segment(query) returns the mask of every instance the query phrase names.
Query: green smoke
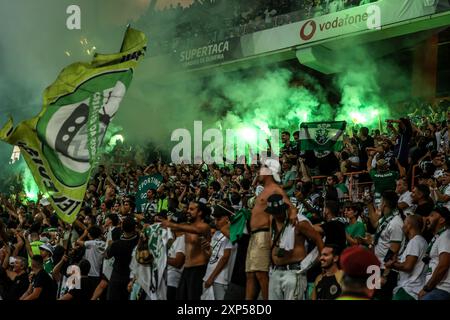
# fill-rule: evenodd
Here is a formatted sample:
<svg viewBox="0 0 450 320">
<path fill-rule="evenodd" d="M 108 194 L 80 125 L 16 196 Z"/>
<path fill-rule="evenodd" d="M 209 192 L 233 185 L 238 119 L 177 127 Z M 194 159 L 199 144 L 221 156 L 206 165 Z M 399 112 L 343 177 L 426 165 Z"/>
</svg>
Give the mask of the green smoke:
<svg viewBox="0 0 450 320">
<path fill-rule="evenodd" d="M 25 166 L 24 165 L 22 175 L 23 173 L 22 180 L 23 187 L 22 189 L 24 192 L 28 201 L 32 201 L 36 202 L 38 198 L 39 190 L 39 189 L 33 177 L 31 172 L 27 166 Z"/>
<path fill-rule="evenodd" d="M 210 89 L 203 98 L 210 100 L 211 108 L 217 113 L 225 112 L 219 121 L 221 128 L 242 130 L 242 139 L 250 144 L 253 150 L 264 150 L 268 147 L 264 139 L 255 140 L 255 133 L 270 138 L 270 129 L 287 130 L 292 132 L 298 130 L 301 122 L 309 121 L 332 120 L 334 115 L 332 108 L 325 99 L 324 91 L 315 80 L 309 77 L 302 76 L 302 80 L 312 89 L 304 87 L 296 87 L 291 85 L 292 80 L 299 77 L 291 71 L 286 69 L 277 69 L 270 71 L 264 72 L 262 76 L 244 78 L 241 74 L 216 76 L 210 84 Z M 221 95 L 210 95 L 211 91 L 220 91 Z"/>
</svg>

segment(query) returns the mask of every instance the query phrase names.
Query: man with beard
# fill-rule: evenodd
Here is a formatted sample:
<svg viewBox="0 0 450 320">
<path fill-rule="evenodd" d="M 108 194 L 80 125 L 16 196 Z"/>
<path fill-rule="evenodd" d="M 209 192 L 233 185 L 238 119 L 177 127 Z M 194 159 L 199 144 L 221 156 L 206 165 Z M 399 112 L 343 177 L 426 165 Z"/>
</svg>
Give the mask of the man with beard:
<svg viewBox="0 0 450 320">
<path fill-rule="evenodd" d="M 417 300 L 417 294 L 422 289 L 425 280 L 423 271 L 425 266 L 423 261 L 427 248 L 427 243 L 421 234 L 421 230 L 423 229 L 423 222 L 422 217 L 415 215 L 408 215 L 404 221 L 403 230 L 408 240 L 406 247 L 401 253 L 399 258 L 386 262 L 385 267 L 398 271 L 399 271 L 399 275 L 397 287 L 394 290 L 394 295 L 393 300 Z"/>
<path fill-rule="evenodd" d="M 247 281 L 246 292 L 246 300 L 253 300 L 257 298 L 258 293 L 256 289 L 257 285 L 260 287 L 263 300 L 268 300 L 268 291 L 269 279 L 268 274 L 270 263 L 270 215 L 265 210 L 267 206 L 267 200 L 269 196 L 275 193 L 282 195 L 283 201 L 289 205 L 289 221 L 295 226 L 297 219 L 297 211 L 290 201 L 283 189 L 276 183 L 280 183 L 280 166 L 279 162 L 273 159 L 267 159 L 262 166 L 259 173 L 258 180 L 263 184 L 264 188 L 261 194 L 257 197 L 251 213 L 250 225 L 251 231 L 251 236 L 247 253 L 246 264 Z"/>
<path fill-rule="evenodd" d="M 450 266 L 450 232 L 449 228 L 450 222 L 450 211 L 445 207 L 436 207 L 427 218 L 427 228 L 435 235 L 428 246 L 425 261 L 428 262 L 428 266 L 426 276 L 426 284 L 419 293 L 418 296 L 420 300 L 450 300 L 450 274 L 449 270 Z"/>
<path fill-rule="evenodd" d="M 190 223 L 186 225 L 177 224 L 164 219 L 159 218 L 164 228 L 169 228 L 173 231 L 185 232 L 185 262 L 184 267 L 179 284 L 176 298 L 179 300 L 200 300 L 203 289 L 203 278 L 206 272 L 209 256 L 207 250 L 204 249 L 204 243 L 209 243 L 210 239 L 210 226 L 204 221 L 209 214 L 209 209 L 202 203 L 193 201 L 189 204 L 187 216 Z"/>
<path fill-rule="evenodd" d="M 312 296 L 312 300 L 333 300 L 340 296 L 342 291 L 342 285 L 343 271 L 339 269 L 338 263 L 339 261 L 339 247 L 332 245 L 326 245 L 322 250 L 320 258 L 320 262 L 322 270 L 322 274 L 317 277 L 314 288 Z"/>
</svg>

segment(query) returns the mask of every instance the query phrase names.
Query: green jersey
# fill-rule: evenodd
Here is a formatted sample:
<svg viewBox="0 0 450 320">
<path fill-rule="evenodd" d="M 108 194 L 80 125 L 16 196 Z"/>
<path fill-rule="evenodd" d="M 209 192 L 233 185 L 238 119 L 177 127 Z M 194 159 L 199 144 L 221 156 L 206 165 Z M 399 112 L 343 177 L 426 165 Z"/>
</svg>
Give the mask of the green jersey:
<svg viewBox="0 0 450 320">
<path fill-rule="evenodd" d="M 363 238 L 365 237 L 366 231 L 364 223 L 360 222 L 361 221 L 357 221 L 353 224 L 348 224 L 346 227 L 346 232 L 350 237 L 355 238 L 359 236 Z"/>
<path fill-rule="evenodd" d="M 53 268 L 54 267 L 52 259 L 51 258 L 46 260 L 45 259 L 43 266 L 44 270 L 50 275 L 52 274 Z"/>
<path fill-rule="evenodd" d="M 396 186 L 396 181 L 399 177 L 399 173 L 395 171 L 378 172 L 377 170 L 373 169 L 370 172 L 370 174 L 371 178 L 374 184 L 375 189 L 375 193 L 377 193 L 381 194 L 385 191 L 390 190 L 395 190 Z"/>
</svg>

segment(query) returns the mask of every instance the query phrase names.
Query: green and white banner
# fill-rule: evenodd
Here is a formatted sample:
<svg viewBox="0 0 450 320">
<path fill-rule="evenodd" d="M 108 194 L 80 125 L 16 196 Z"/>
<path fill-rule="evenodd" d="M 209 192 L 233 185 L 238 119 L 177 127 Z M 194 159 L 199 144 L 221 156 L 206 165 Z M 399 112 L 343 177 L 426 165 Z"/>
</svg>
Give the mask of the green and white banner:
<svg viewBox="0 0 450 320">
<path fill-rule="evenodd" d="M 322 151 L 340 151 L 343 146 L 343 137 L 346 127 L 346 121 L 337 121 L 335 122 L 318 122 L 302 123 L 300 127 L 300 149 L 303 151 L 307 150 Z"/>
<path fill-rule="evenodd" d="M 96 54 L 90 63 L 76 63 L 69 66 L 62 71 L 55 82 L 45 90 L 43 108 L 39 115 L 29 120 L 23 121 L 14 129 L 12 118 L 0 131 L 0 139 L 20 148 L 40 190 L 49 201 L 59 217 L 67 223 L 73 223 L 81 207 L 93 164 L 109 124 L 117 112 L 120 104 L 130 84 L 139 59 L 144 55 L 147 43 L 146 35 L 129 27 L 125 35 L 120 53 L 107 55 Z"/>
<path fill-rule="evenodd" d="M 144 211 L 144 205 L 145 205 L 147 201 L 146 194 L 148 190 L 153 189 L 158 189 L 161 184 L 163 180 L 163 179 L 162 175 L 158 174 L 154 174 L 154 175 L 143 176 L 139 178 L 138 184 L 138 188 L 136 200 L 136 207 L 139 213 Z"/>
</svg>

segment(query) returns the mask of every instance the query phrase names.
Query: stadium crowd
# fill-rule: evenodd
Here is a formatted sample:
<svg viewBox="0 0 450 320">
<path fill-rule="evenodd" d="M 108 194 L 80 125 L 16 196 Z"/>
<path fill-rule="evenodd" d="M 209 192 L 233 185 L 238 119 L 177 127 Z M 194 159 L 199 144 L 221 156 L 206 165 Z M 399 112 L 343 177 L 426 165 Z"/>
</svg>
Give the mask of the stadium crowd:
<svg viewBox="0 0 450 320">
<path fill-rule="evenodd" d="M 151 55 L 161 54 L 183 49 L 222 41 L 230 38 L 237 37 L 250 33 L 308 19 L 377 1 L 375 0 L 270 0 L 258 1 L 252 0 L 248 1 L 226 0 L 194 0 L 192 4 L 187 7 L 170 5 L 162 10 L 150 8 L 140 22 L 150 30 L 153 40 L 149 51 Z"/>
<path fill-rule="evenodd" d="M 75 223 L 70 225 L 59 220 L 46 199 L 40 196 L 37 202 L 25 201 L 18 192 L 1 196 L 0 217 L 0 297 L 4 300 L 122 300 L 275 299 L 280 300 L 321 299 L 450 300 L 450 199 L 449 142 L 450 112 L 447 107 L 443 113 L 433 118 L 412 116 L 388 121 L 384 131 L 362 127 L 345 136 L 343 149 L 338 152 L 303 151 L 299 147 L 299 132 L 283 132 L 279 161 L 269 160 L 256 164 L 205 165 L 173 164 L 158 157 L 148 161 L 144 152 L 119 143 L 105 159 L 89 182 L 82 209 Z M 139 190 L 139 177 L 160 176 L 161 184 L 147 189 L 142 206 L 136 206 Z"/>
</svg>

